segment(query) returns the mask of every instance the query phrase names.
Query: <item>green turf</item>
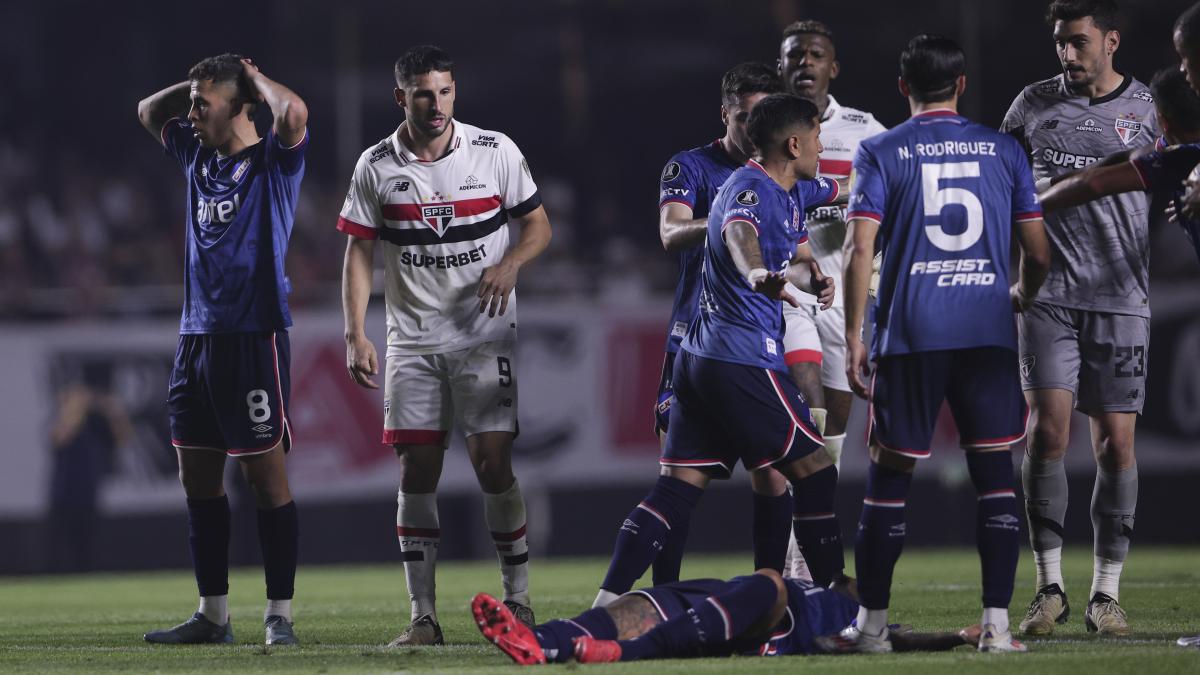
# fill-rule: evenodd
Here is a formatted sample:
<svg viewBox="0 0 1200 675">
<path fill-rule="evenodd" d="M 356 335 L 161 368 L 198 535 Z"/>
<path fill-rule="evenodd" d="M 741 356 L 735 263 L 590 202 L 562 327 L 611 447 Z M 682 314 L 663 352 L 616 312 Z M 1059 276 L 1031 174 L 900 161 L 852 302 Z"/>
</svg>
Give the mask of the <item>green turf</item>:
<svg viewBox="0 0 1200 675">
<path fill-rule="evenodd" d="M 466 602 L 477 590 L 499 591 L 495 563 L 443 563 L 438 569 L 441 619 L 448 646 L 387 651 L 380 648 L 398 632 L 407 609 L 401 566 L 304 567 L 298 577 L 296 616 L 301 648 L 265 650 L 261 645 L 261 572 L 251 569 L 237 570 L 231 581 L 233 622 L 238 644 L 231 647 L 153 647 L 141 641 L 143 631 L 176 623 L 194 610 L 192 576 L 179 572 L 0 579 L 0 672 L 234 672 L 277 671 L 304 672 L 489 671 L 514 669 L 507 658 L 481 639 L 470 620 Z M 782 668 L 817 668 L 830 673 L 888 672 L 895 673 L 1019 672 L 1023 675 L 1089 672 L 1095 675 L 1200 672 L 1200 650 L 1178 648 L 1172 643 L 1179 634 L 1200 632 L 1200 549 L 1138 547 L 1126 567 L 1122 598 L 1136 633 L 1129 639 L 1095 639 L 1085 634 L 1082 619 L 1091 562 L 1088 550 L 1069 551 L 1064 562 L 1068 589 L 1074 604 L 1072 620 L 1049 640 L 1031 640 L 1030 655 L 980 655 L 964 649 L 950 653 L 873 656 L 709 659 L 588 667 L 603 672 L 775 672 Z M 978 566 L 974 550 L 914 550 L 906 553 L 897 567 L 892 619 L 912 624 L 919 630 L 951 630 L 978 621 Z M 535 560 L 533 572 L 534 605 L 541 619 L 572 615 L 588 606 L 604 567 L 604 560 Z M 684 564 L 684 576 L 730 576 L 741 572 L 747 557 L 691 557 Z M 1032 573 L 1026 553 L 1013 606 L 1014 622 L 1032 593 Z"/>
</svg>

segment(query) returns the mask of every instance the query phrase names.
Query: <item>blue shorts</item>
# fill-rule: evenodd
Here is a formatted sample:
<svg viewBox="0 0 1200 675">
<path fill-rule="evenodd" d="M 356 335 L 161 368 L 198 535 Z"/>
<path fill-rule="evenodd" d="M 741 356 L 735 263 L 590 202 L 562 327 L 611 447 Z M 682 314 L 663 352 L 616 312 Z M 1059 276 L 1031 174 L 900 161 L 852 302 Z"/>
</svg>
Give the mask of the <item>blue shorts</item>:
<svg viewBox="0 0 1200 675">
<path fill-rule="evenodd" d="M 870 442 L 902 455 L 914 458 L 929 457 L 934 427 L 944 400 L 948 403 L 960 435 L 960 446 L 967 450 L 1006 446 L 1019 441 L 1024 437 L 1028 410 L 1022 391 L 1016 352 L 1002 347 L 978 347 L 974 348 L 916 353 L 882 357 L 877 364 L 872 382 L 868 426 Z"/>
<path fill-rule="evenodd" d="M 711 596 L 720 594 L 733 588 L 736 584 L 738 577 L 732 580 L 710 579 L 698 579 L 668 583 L 633 591 L 631 593 L 645 597 L 652 603 L 664 622 L 684 614 L 690 609 L 698 606 Z"/>
<path fill-rule="evenodd" d="M 219 450 L 234 456 L 254 455 L 269 451 L 282 441 L 286 452 L 291 447 L 291 434 L 287 412 L 290 395 L 290 345 L 288 332 L 282 330 L 273 332 L 207 334 L 186 334 L 180 336 L 168 392 L 168 407 L 173 445 L 180 448 Z"/>
<path fill-rule="evenodd" d="M 823 447 L 824 443 L 813 424 L 807 404 L 789 375 L 776 371 L 701 357 L 682 349 L 676 357 L 673 374 L 674 394 L 671 405 L 671 422 L 660 463 L 664 465 L 716 469 L 717 477 L 728 478 L 739 459 L 748 470 L 796 461 Z"/>
<path fill-rule="evenodd" d="M 676 358 L 676 353 L 666 351 L 655 403 L 654 418 L 655 422 L 654 429 L 656 436 L 666 434 L 669 427 L 669 415 L 673 393 L 673 387 L 672 378 L 674 365 Z"/>
</svg>

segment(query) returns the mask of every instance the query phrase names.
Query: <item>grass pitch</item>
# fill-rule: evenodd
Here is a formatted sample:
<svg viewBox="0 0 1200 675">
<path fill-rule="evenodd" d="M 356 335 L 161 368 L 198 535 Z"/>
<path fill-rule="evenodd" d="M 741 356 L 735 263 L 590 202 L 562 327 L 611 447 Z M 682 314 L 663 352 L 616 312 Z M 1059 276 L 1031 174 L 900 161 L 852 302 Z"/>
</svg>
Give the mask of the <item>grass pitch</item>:
<svg viewBox="0 0 1200 675">
<path fill-rule="evenodd" d="M 503 654 L 482 640 L 471 621 L 467 603 L 476 591 L 500 592 L 495 562 L 439 564 L 440 618 L 448 645 L 440 648 L 381 649 L 406 623 L 408 609 L 401 566 L 301 567 L 297 582 L 296 622 L 301 648 L 263 648 L 261 570 L 237 569 L 231 579 L 231 606 L 236 646 L 151 646 L 141 640 L 143 631 L 175 624 L 194 612 L 194 581 L 187 572 L 174 572 L 0 579 L 0 672 L 372 672 L 423 671 L 462 672 L 512 672 L 515 667 Z M 1135 547 L 1125 570 L 1121 599 L 1136 633 L 1126 639 L 1097 639 L 1086 634 L 1082 623 L 1091 568 L 1090 550 L 1069 550 L 1063 563 L 1072 605 L 1072 619 L 1049 639 L 1029 641 L 1031 653 L 1024 655 L 980 655 L 964 648 L 948 653 L 833 657 L 740 658 L 662 661 L 587 667 L 602 673 L 642 673 L 777 672 L 782 669 L 818 668 L 827 673 L 958 673 L 964 671 L 1031 674 L 1200 673 L 1200 650 L 1173 646 L 1178 635 L 1200 633 L 1200 549 Z M 974 550 L 908 550 L 897 567 L 891 617 L 922 630 L 953 630 L 978 621 L 979 571 Z M 535 609 L 540 620 L 573 615 L 589 606 L 607 561 L 598 559 L 534 560 L 532 574 Z M 684 577 L 726 577 L 745 572 L 750 555 L 688 558 L 684 564 Z M 1032 595 L 1033 576 L 1028 551 L 1024 551 L 1012 613 L 1015 624 Z M 573 664 L 557 667 L 561 672 L 581 667 Z"/>
</svg>

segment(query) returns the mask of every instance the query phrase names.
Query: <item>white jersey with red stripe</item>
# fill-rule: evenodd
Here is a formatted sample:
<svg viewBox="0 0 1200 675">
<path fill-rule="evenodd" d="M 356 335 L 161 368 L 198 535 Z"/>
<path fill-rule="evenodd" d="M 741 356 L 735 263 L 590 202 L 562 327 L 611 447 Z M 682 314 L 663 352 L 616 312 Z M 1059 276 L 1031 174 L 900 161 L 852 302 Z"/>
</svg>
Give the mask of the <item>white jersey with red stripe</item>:
<svg viewBox="0 0 1200 675">
<path fill-rule="evenodd" d="M 833 179 L 850 177 L 852 162 L 860 141 L 887 130 L 871 114 L 841 105 L 830 95 L 827 108 L 821 120 L 820 140 L 824 150 L 820 155 L 819 176 Z M 845 205 L 829 205 L 817 208 L 807 216 L 806 222 L 809 232 L 809 243 L 823 274 L 834 278 L 835 288 L 839 289 L 835 296 L 834 307 L 844 306 L 842 291 L 842 248 L 846 233 Z M 793 290 L 793 296 L 804 304 L 817 304 L 816 296 Z"/>
<path fill-rule="evenodd" d="M 508 218 L 524 216 L 542 204 L 527 164 L 517 146 L 505 135 L 453 120 L 449 153 L 434 161 L 419 160 L 399 139 L 402 127 L 360 155 L 338 223 L 338 229 L 354 237 L 384 240 L 385 292 L 389 355 L 422 355 L 456 351 L 489 341 L 514 339 L 516 326 L 515 290 L 509 295 L 506 313 L 492 317 L 480 312 L 476 292 L 484 270 L 500 261 L 509 246 Z"/>
</svg>

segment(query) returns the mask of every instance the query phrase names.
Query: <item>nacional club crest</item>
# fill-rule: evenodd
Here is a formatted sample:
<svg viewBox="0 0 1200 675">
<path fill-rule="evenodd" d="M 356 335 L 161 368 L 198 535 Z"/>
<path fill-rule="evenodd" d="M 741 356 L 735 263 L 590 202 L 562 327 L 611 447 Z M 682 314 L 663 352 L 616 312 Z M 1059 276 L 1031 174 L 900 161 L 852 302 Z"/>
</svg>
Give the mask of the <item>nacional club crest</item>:
<svg viewBox="0 0 1200 675">
<path fill-rule="evenodd" d="M 1142 129 L 1143 125 L 1139 118 L 1134 113 L 1123 113 L 1116 118 L 1115 123 L 1115 129 L 1122 142 L 1127 145 L 1138 136 Z"/>
<path fill-rule="evenodd" d="M 446 229 L 450 225 L 455 215 L 454 204 L 440 204 L 438 205 L 427 205 L 421 207 L 422 220 L 428 224 L 439 236 L 443 235 Z"/>
</svg>

